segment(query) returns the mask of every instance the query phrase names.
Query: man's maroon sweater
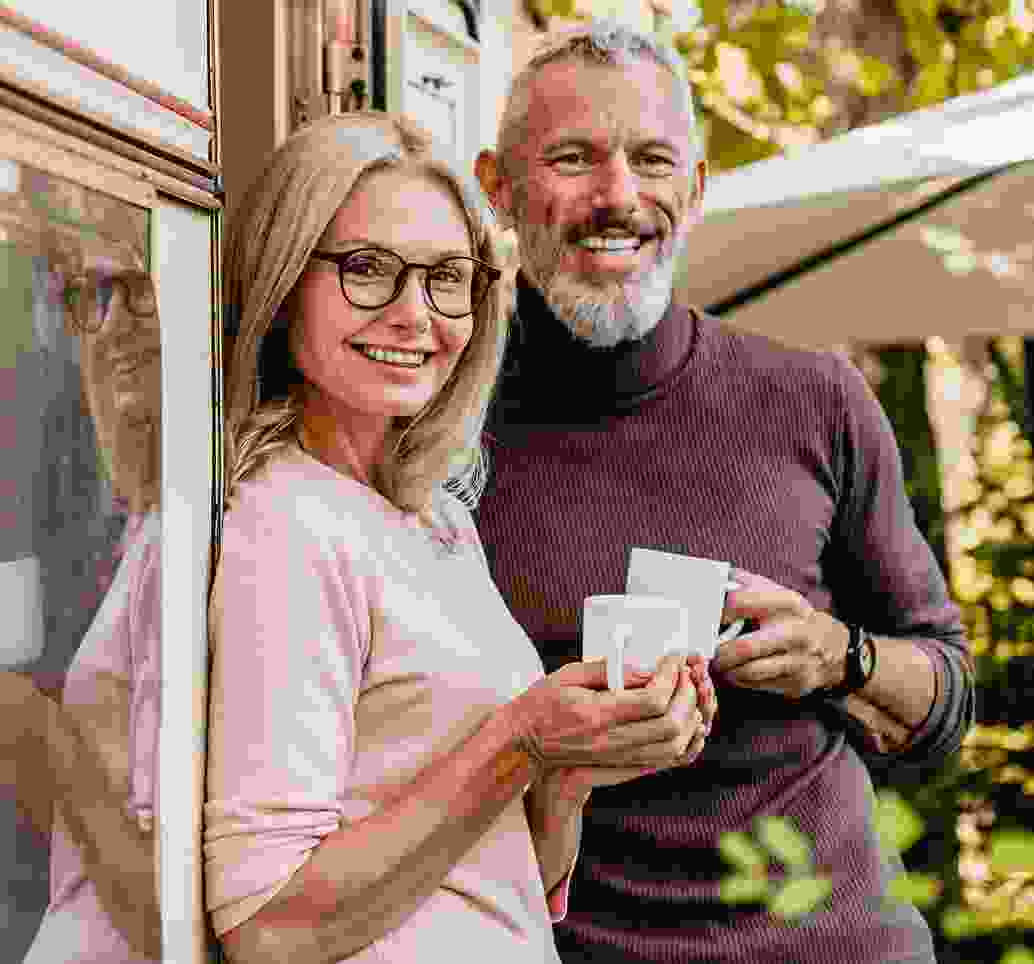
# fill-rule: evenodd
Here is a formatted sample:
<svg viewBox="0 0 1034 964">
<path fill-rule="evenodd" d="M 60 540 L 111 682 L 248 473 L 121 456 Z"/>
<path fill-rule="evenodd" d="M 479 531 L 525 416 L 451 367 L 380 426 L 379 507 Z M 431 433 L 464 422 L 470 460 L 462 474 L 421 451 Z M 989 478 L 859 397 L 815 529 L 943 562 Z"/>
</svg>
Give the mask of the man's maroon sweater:
<svg viewBox="0 0 1034 964">
<path fill-rule="evenodd" d="M 884 414 L 856 368 L 833 354 L 794 350 L 758 336 L 734 332 L 708 317 L 674 305 L 646 339 L 598 350 L 572 339 L 535 290 L 519 278 L 517 307 L 504 372 L 485 436 L 492 470 L 476 516 L 495 579 L 512 611 L 537 645 L 548 672 L 579 656 L 581 605 L 587 594 L 623 592 L 630 547 L 639 546 L 726 560 L 800 592 L 815 606 L 880 634 L 918 639 L 937 671 L 937 702 L 907 751 L 890 760 L 869 754 L 847 714 L 822 699 L 794 700 L 720 685 L 718 719 L 702 756 L 694 765 L 593 792 L 586 813 L 568 917 L 555 931 L 564 962 L 736 962 L 740 964 L 879 964 L 935 961 L 928 928 L 914 907 L 886 900 L 887 882 L 902 870 L 899 858 L 881 854 L 874 826 L 869 765 L 900 774 L 907 765 L 934 765 L 956 751 L 974 712 L 963 630 L 932 552 L 917 530 L 903 488 L 898 447 Z M 817 869 L 833 879 L 833 894 L 821 908 L 795 924 L 779 920 L 760 905 L 725 905 L 719 900 L 718 881 L 729 869 L 716 850 L 722 831 L 748 831 L 763 814 L 789 817 L 814 843 Z"/>
</svg>

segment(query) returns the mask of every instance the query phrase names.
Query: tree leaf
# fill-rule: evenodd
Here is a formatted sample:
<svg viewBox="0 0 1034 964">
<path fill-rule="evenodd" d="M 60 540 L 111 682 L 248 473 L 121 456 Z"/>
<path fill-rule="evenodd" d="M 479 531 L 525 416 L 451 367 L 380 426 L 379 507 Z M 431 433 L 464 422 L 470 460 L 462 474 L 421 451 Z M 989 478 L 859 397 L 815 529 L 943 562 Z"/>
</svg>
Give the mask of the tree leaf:
<svg viewBox="0 0 1034 964">
<path fill-rule="evenodd" d="M 722 833 L 719 843 L 719 851 L 726 860 L 741 870 L 754 871 L 765 868 L 767 864 L 767 859 L 765 855 L 752 840 L 748 834 L 737 831 L 731 831 Z"/>
<path fill-rule="evenodd" d="M 1034 964 L 1034 951 L 1020 945 L 1016 945 L 1006 950 L 1000 960 L 998 964 Z"/>
<path fill-rule="evenodd" d="M 728 0 L 698 0 L 696 5 L 701 13 L 701 22 L 706 25 L 722 27 L 726 26 L 728 21 Z"/>
<path fill-rule="evenodd" d="M 948 97 L 951 92 L 952 64 L 945 62 L 936 62 L 928 64 L 921 69 L 915 79 L 909 100 L 911 108 L 916 109 L 940 103 Z"/>
<path fill-rule="evenodd" d="M 827 877 L 793 877 L 788 880 L 768 903 L 769 910 L 774 914 L 785 919 L 799 917 L 816 909 L 832 892 L 832 883 Z"/>
<path fill-rule="evenodd" d="M 937 900 L 943 889 L 943 882 L 934 875 L 918 873 L 904 873 L 893 879 L 889 884 L 888 893 L 891 898 L 899 901 L 911 903 L 920 908 L 930 906 Z"/>
<path fill-rule="evenodd" d="M 855 82 L 856 87 L 864 96 L 878 96 L 898 83 L 898 75 L 892 66 L 875 57 L 863 55 L 859 59 Z"/>
<path fill-rule="evenodd" d="M 916 811 L 898 792 L 891 789 L 880 790 L 877 796 L 875 817 L 877 830 L 881 841 L 888 850 L 902 855 L 922 837 L 925 829 L 925 823 Z"/>
<path fill-rule="evenodd" d="M 921 228 L 921 236 L 924 243 L 935 251 L 946 254 L 957 253 L 967 246 L 967 241 L 957 229 L 949 227 L 941 227 L 932 225 Z"/>
<path fill-rule="evenodd" d="M 756 834 L 760 842 L 770 854 L 790 869 L 798 871 L 810 870 L 813 862 L 811 845 L 807 838 L 795 828 L 788 819 L 780 817 L 762 817 L 756 823 Z"/>
<path fill-rule="evenodd" d="M 959 252 L 945 256 L 943 263 L 945 268 L 952 274 L 961 275 L 969 274 L 977 268 L 977 259 L 971 252 Z"/>
<path fill-rule="evenodd" d="M 922 19 L 909 23 L 905 33 L 906 42 L 910 52 L 921 67 L 945 64 L 945 44 L 950 42 L 948 35 L 938 26 L 935 20 Z"/>
<path fill-rule="evenodd" d="M 907 22 L 924 19 L 930 20 L 935 17 L 938 7 L 938 0 L 896 0 L 896 6 L 903 19 Z"/>
<path fill-rule="evenodd" d="M 575 10 L 575 0 L 546 0 L 550 11 L 550 15 L 563 18 L 569 18 L 573 17 Z"/>
<path fill-rule="evenodd" d="M 734 874 L 722 878 L 720 885 L 720 898 L 722 902 L 730 904 L 753 903 L 763 902 L 768 894 L 768 878 L 748 875 Z"/>
<path fill-rule="evenodd" d="M 953 906 L 946 909 L 941 917 L 941 929 L 945 937 L 951 940 L 958 940 L 977 935 L 983 930 L 981 923 L 974 911 L 958 906 Z"/>
<path fill-rule="evenodd" d="M 1034 833 L 1023 830 L 1001 830 L 992 834 L 990 840 L 990 863 L 993 871 L 998 874 L 1005 875 L 1018 872 L 1034 873 Z"/>
</svg>

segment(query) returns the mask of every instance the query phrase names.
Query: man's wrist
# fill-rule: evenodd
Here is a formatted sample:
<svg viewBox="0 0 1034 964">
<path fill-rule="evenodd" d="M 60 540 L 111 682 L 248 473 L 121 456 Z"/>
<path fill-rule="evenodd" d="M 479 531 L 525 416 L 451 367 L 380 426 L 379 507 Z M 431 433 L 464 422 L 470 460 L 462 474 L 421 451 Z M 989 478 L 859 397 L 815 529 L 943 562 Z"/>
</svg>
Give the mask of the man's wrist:
<svg viewBox="0 0 1034 964">
<path fill-rule="evenodd" d="M 876 654 L 875 645 L 870 634 L 858 624 L 851 623 L 845 624 L 837 622 L 839 627 L 846 631 L 847 639 L 842 658 L 835 662 L 836 670 L 833 681 L 826 686 L 817 690 L 816 695 L 828 699 L 840 699 L 860 691 L 867 685 L 875 670 Z"/>
</svg>

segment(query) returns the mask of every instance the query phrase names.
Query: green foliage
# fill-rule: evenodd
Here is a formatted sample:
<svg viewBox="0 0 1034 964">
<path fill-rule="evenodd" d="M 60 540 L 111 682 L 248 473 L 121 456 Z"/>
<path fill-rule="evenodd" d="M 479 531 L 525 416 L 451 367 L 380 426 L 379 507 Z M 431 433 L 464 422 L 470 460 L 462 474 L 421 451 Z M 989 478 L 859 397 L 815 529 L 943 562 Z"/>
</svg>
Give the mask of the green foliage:
<svg viewBox="0 0 1034 964">
<path fill-rule="evenodd" d="M 1034 29 L 1016 0 L 895 0 L 900 36 L 910 59 L 904 70 L 911 77 L 907 84 L 898 65 L 842 41 L 827 28 L 817 31 L 819 0 L 768 0 L 757 5 L 739 3 L 731 8 L 727 0 L 701 0 L 690 7 L 698 17 L 693 29 L 675 34 L 667 17 L 658 32 L 682 54 L 697 96 L 712 171 L 728 170 L 843 131 L 848 117 L 845 96 L 849 90 L 867 99 L 890 97 L 891 112 L 936 105 L 950 97 L 999 84 L 1034 66 Z M 613 13 L 614 0 L 529 0 L 540 18 L 578 18 Z M 962 253 L 951 261 L 951 271 L 972 271 L 971 260 Z M 863 4 L 856 16 L 863 20 L 871 14 Z M 879 20 L 873 30 L 884 32 L 888 21 Z"/>
<path fill-rule="evenodd" d="M 875 811 L 877 833 L 883 846 L 889 853 L 902 854 L 909 850 L 923 835 L 925 828 L 925 822 L 915 809 L 897 790 L 885 789 L 878 792 Z"/>
<path fill-rule="evenodd" d="M 1025 873 L 1034 874 L 1034 833 L 1022 830 L 1004 830 L 992 834 L 990 840 L 990 862 L 992 870 L 999 874 Z"/>
<path fill-rule="evenodd" d="M 723 878 L 720 884 L 720 899 L 727 904 L 763 903 L 772 914 L 785 920 L 792 921 L 816 910 L 832 893 L 832 882 L 826 876 L 814 873 L 814 858 L 811 842 L 785 817 L 762 817 L 755 822 L 752 835 L 737 831 L 724 833 L 719 843 L 719 852 L 736 870 Z M 783 872 L 775 876 L 768 872 L 771 861 L 783 864 Z"/>
<path fill-rule="evenodd" d="M 1006 950 L 998 964 L 1034 964 L 1034 951 L 1028 948 L 1020 946 L 1014 946 Z"/>
<path fill-rule="evenodd" d="M 830 896 L 832 889 L 832 882 L 826 877 L 801 876 L 789 879 L 775 894 L 768 904 L 770 912 L 779 917 L 786 919 L 795 919 L 815 910 Z"/>
<path fill-rule="evenodd" d="M 889 896 L 894 900 L 912 903 L 918 907 L 925 908 L 929 907 L 937 901 L 943 891 L 943 883 L 939 877 L 933 874 L 915 873 L 905 873 L 892 880 L 889 886 Z"/>
<path fill-rule="evenodd" d="M 767 858 L 764 852 L 756 845 L 748 834 L 739 831 L 723 833 L 719 846 L 719 851 L 726 860 L 741 870 L 748 873 L 756 873 L 764 870 L 767 865 Z"/>
<path fill-rule="evenodd" d="M 757 824 L 756 833 L 765 850 L 792 871 L 798 873 L 806 873 L 812 869 L 813 861 L 811 845 L 807 838 L 797 830 L 787 818 L 775 817 L 760 818 Z"/>
<path fill-rule="evenodd" d="M 735 904 L 764 902 L 769 895 L 769 882 L 767 876 L 754 876 L 743 874 L 731 874 L 722 879 L 720 886 L 720 898 L 724 903 Z"/>
</svg>

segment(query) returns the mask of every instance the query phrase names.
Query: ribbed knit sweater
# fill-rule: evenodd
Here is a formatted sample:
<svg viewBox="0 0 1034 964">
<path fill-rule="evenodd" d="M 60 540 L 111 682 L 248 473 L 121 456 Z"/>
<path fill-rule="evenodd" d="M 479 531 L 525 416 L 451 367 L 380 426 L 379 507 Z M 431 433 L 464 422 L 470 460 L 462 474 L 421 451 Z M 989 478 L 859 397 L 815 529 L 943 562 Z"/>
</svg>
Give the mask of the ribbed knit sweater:
<svg viewBox="0 0 1034 964">
<path fill-rule="evenodd" d="M 555 930 L 564 962 L 736 962 L 740 964 L 879 964 L 934 961 L 929 929 L 914 907 L 885 900 L 887 882 L 903 869 L 899 857 L 882 854 L 875 834 L 870 766 L 935 765 L 957 749 L 973 715 L 973 686 L 965 666 L 966 640 L 934 557 L 915 525 L 902 483 L 899 452 L 889 423 L 862 377 L 849 362 L 831 353 L 804 352 L 756 335 L 735 332 L 699 312 L 673 305 L 648 337 L 610 349 L 594 349 L 572 338 L 535 290 L 518 278 L 518 302 L 503 374 L 486 433 L 492 471 L 476 517 L 494 577 L 508 605 L 538 647 L 548 672 L 580 656 L 581 604 L 587 594 L 623 592 L 630 547 L 637 546 L 722 559 L 802 593 L 815 607 L 861 623 L 873 633 L 917 639 L 937 670 L 937 701 L 908 750 L 890 760 L 869 754 L 847 715 L 827 700 L 796 700 L 718 685 L 719 714 L 705 751 L 694 765 L 592 792 L 567 917 Z M 722 831 L 747 830 L 760 815 L 785 815 L 814 842 L 817 866 L 834 881 L 827 903 L 796 924 L 780 921 L 760 905 L 724 905 L 718 898 L 719 879 L 730 870 L 716 850 Z"/>
</svg>

